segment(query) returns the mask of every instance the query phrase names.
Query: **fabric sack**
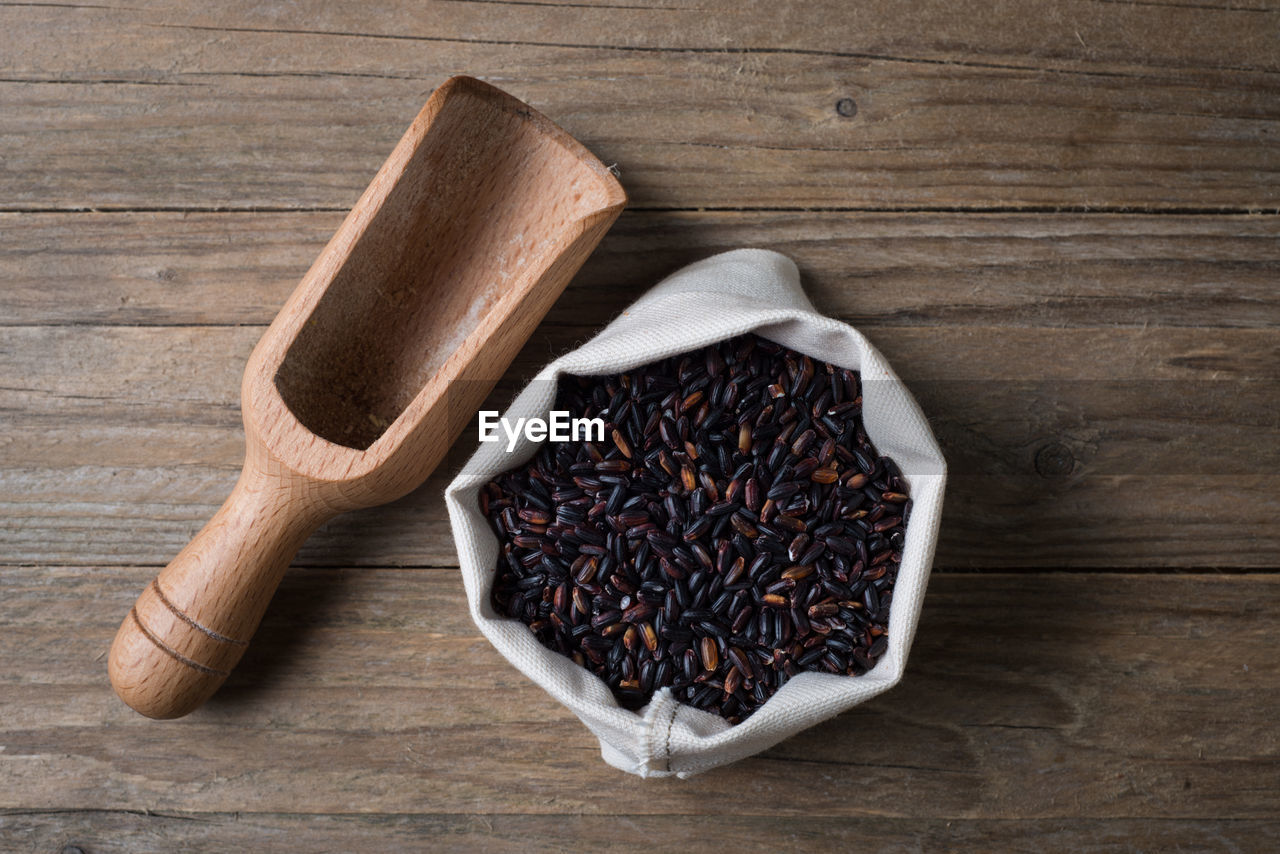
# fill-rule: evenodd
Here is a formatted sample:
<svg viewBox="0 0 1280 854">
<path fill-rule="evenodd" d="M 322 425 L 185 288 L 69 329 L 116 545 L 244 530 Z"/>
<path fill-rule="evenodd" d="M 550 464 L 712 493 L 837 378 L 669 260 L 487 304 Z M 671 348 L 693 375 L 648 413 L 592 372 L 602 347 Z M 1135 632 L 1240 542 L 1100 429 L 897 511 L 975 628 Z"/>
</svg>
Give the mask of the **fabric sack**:
<svg viewBox="0 0 1280 854">
<path fill-rule="evenodd" d="M 478 492 L 491 478 L 532 458 L 540 445 L 522 437 L 510 453 L 506 441 L 481 444 L 445 493 L 472 619 L 481 631 L 509 662 L 578 716 L 600 741 L 603 758 L 614 767 L 644 777 L 693 775 L 756 753 L 891 688 L 902 676 L 915 631 L 933 557 L 945 483 L 945 463 L 924 416 L 882 355 L 854 328 L 817 313 L 801 289 L 797 268 L 785 255 L 746 248 L 717 255 L 682 268 L 649 291 L 593 339 L 545 366 L 503 414 L 508 419 L 549 416 L 561 374 L 611 375 L 750 331 L 821 361 L 862 372 L 864 429 L 881 454 L 891 457 L 900 467 L 914 501 L 889 614 L 887 650 L 873 669 L 861 677 L 804 672 L 791 679 L 755 713 L 738 725 L 678 701 L 664 688 L 638 713 L 620 707 L 604 682 L 569 659 L 541 645 L 524 624 L 497 614 L 489 602 L 499 554 L 499 542 L 479 508 Z"/>
</svg>

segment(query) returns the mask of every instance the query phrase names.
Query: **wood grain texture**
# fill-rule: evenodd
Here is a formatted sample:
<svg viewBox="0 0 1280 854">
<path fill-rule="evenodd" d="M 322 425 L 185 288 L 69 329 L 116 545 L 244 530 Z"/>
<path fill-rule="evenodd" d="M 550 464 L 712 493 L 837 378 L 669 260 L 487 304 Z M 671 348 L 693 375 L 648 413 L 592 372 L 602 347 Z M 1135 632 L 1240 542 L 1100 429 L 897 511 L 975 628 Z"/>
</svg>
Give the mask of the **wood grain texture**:
<svg viewBox="0 0 1280 854">
<path fill-rule="evenodd" d="M 349 207 L 430 89 L 458 70 L 488 79 L 552 116 L 603 158 L 620 165 L 635 206 L 669 208 L 745 207 L 966 208 L 1036 207 L 1273 210 L 1280 207 L 1277 86 L 1280 13 L 1269 4 L 1234 12 L 1219 5 L 1023 0 L 995 3 L 785 3 L 662 4 L 663 9 L 584 7 L 401 1 L 375 10 L 316 2 L 261 8 L 245 2 L 201 10 L 174 3 L 0 6 L 0 24 L 10 36 L 0 69 L 1 206 L 10 209 L 156 207 L 184 209 Z M 845 98 L 856 114 L 844 117 L 836 108 Z"/>
<path fill-rule="evenodd" d="M 875 334 L 880 326 L 1071 328 L 1229 327 L 1273 330 L 1280 325 L 1280 218 L 1269 216 L 1212 216 L 715 212 L 626 212 L 547 316 L 550 325 L 596 327 L 606 323 L 653 284 L 682 265 L 720 251 L 747 246 L 775 249 L 798 261 L 806 290 L 820 309 Z M 0 214 L 0 325 L 266 325 L 343 218 L 333 212 L 133 213 Z M 1113 364 L 1069 349 L 1060 353 L 1077 377 L 1142 369 L 1143 362 Z M 986 376 L 999 351 L 974 351 L 983 364 L 972 376 Z M 1230 352 L 1191 364 L 1208 370 L 1230 362 Z M 887 332 L 878 343 L 892 346 Z"/>
<path fill-rule="evenodd" d="M 499 407 L 544 362 L 584 339 L 674 266 L 734 245 L 776 247 L 799 260 L 809 292 L 820 309 L 857 324 L 881 348 L 920 398 L 953 466 L 939 566 L 1273 566 L 1280 562 L 1276 468 L 1280 306 L 1273 283 L 1280 270 L 1276 218 L 1061 215 L 650 213 L 624 216 L 521 354 L 490 402 Z M 0 345 L 7 383 L 0 396 L 11 416 L 0 456 L 21 524 L 0 531 L 12 560 L 162 564 L 215 508 L 233 480 L 241 442 L 236 400 L 240 369 L 262 329 L 220 324 L 265 324 L 338 218 L 331 213 L 10 215 L 1 236 L 0 269 L 14 286 L 0 294 L 12 324 Z M 383 512 L 334 523 L 302 555 L 306 564 L 446 565 L 455 559 L 436 480 L 425 490 Z M 456 467 L 474 446 L 464 435 L 448 458 Z"/>
<path fill-rule="evenodd" d="M 318 570 L 289 572 L 253 647 L 221 693 L 189 718 L 161 725 L 143 720 L 117 702 L 101 677 L 117 606 L 126 605 L 152 570 L 6 567 L 0 575 L 0 808 L 224 812 L 424 814 L 450 817 L 542 814 L 759 816 L 762 804 L 783 821 L 762 832 L 784 834 L 792 821 L 822 817 L 813 833 L 838 839 L 843 821 L 828 829 L 824 817 L 934 820 L 1135 820 L 1202 821 L 1228 834 L 1228 821 L 1273 821 L 1280 776 L 1280 745 L 1271 714 L 1280 689 L 1280 627 L 1274 607 L 1280 579 L 1269 575 L 1135 576 L 1065 573 L 1028 576 L 985 573 L 934 577 L 904 684 L 881 697 L 740 764 L 688 780 L 637 781 L 601 763 L 595 741 L 580 723 L 500 658 L 469 622 L 460 579 L 454 570 Z"/>
<path fill-rule="evenodd" d="M 625 193 L 603 164 L 553 123 L 501 90 L 461 75 L 438 87 L 259 341 L 245 366 L 241 397 L 246 449 L 242 475 L 221 508 L 143 592 L 124 618 L 108 656 L 111 685 L 124 702 L 148 717 L 170 719 L 190 713 L 217 690 L 246 649 L 281 578 L 301 545 L 319 525 L 341 511 L 374 507 L 398 499 L 425 481 L 467 422 L 457 415 L 478 405 L 625 205 Z"/>
<path fill-rule="evenodd" d="M 0 563 L 0 731 L 0 849 L 18 851 L 435 850 L 677 850 L 1270 851 L 1280 846 L 1276 571 L 1280 566 L 1277 367 L 1280 362 L 1280 8 L 1274 0 L 953 0 L 774 2 L 770 0 L 392 0 L 388 2 L 0 3 Z M 692 781 L 637 781 L 608 769 L 585 728 L 501 660 L 467 621 L 441 494 L 445 472 L 402 501 L 324 526 L 287 575 L 257 641 L 223 693 L 184 722 L 148 724 L 111 697 L 104 658 L 119 613 L 215 509 L 235 480 L 242 446 L 236 389 L 248 352 L 432 89 L 453 73 L 474 73 L 531 102 L 619 168 L 634 203 L 558 302 L 490 399 L 498 405 L 537 367 L 598 329 L 665 273 L 715 251 L 757 244 L 795 257 L 817 307 L 864 330 L 918 395 L 953 465 L 937 568 L 905 682 L 883 697 L 741 764 Z M 446 470 L 471 451 L 465 438 L 450 451 Z"/>
<path fill-rule="evenodd" d="M 0 833 L 8 832 L 18 851 L 47 852 L 70 844 L 96 854 L 170 854 L 174 851 L 216 854 L 232 849 L 277 849 L 336 854 L 357 850 L 423 850 L 469 854 L 588 851 L 604 854 L 629 854 L 641 847 L 655 854 L 685 854 L 690 839 L 704 839 L 733 852 L 774 852 L 804 848 L 920 852 L 980 850 L 1027 854 L 1058 852 L 1101 854 L 1118 850 L 1181 851 L 1268 851 L 1280 844 L 1280 821 L 1205 818 L 1155 821 L 1139 819 L 936 820 L 824 816 L 778 817 L 755 815 L 715 816 L 687 815 L 456 815 L 425 813 L 356 813 L 323 815 L 255 812 L 215 813 L 69 810 L 65 811 L 0 811 Z"/>
<path fill-rule="evenodd" d="M 1277 335 L 1263 330 L 1021 330 L 1005 328 L 891 328 L 871 336 L 907 378 L 933 425 L 952 470 L 937 562 L 940 568 L 1103 566 L 1273 566 L 1280 562 L 1279 383 L 1273 375 Z M 3 511 L 23 523 L 0 527 L 0 550 L 14 560 L 96 564 L 165 563 L 221 502 L 234 481 L 243 450 L 237 406 L 240 369 L 261 328 L 14 327 L 6 330 L 0 365 L 13 384 L 0 390 L 0 406 L 12 412 L 0 454 Z M 441 496 L 447 477 L 476 447 L 469 429 L 448 453 L 445 470 L 412 495 L 381 510 L 340 518 L 321 530 L 298 558 L 308 565 L 451 565 L 456 559 Z M 489 400 L 497 408 L 550 356 L 589 334 L 590 329 L 542 327 Z M 1097 361 L 1100 352 L 1117 353 L 1114 369 Z"/>
</svg>

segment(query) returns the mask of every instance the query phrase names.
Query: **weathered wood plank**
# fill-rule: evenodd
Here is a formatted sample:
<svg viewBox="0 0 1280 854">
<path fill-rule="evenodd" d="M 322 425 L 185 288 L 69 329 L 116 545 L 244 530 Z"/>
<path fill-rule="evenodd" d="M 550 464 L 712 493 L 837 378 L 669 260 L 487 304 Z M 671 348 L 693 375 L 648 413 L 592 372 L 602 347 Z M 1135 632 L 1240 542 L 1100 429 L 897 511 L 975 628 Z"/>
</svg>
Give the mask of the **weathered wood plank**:
<svg viewBox="0 0 1280 854">
<path fill-rule="evenodd" d="M 585 10 L 503 5 L 502 15 L 477 4 L 403 2 L 380 11 L 312 4 L 258 11 L 243 4 L 198 12 L 163 3 L 120 9 L 29 5 L 0 8 L 9 47 L 1 61 L 0 206 L 12 209 L 87 207 L 350 207 L 433 86 L 460 69 L 488 77 L 556 118 L 608 162 L 617 161 L 635 204 L 644 207 L 1101 207 L 1275 209 L 1280 205 L 1280 154 L 1268 141 L 1280 127 L 1274 46 L 1280 15 L 1265 7 L 1251 14 L 1193 5 L 1028 2 L 870 5 L 856 11 L 833 1 L 776 8 L 726 2 L 703 8 Z M 847 98 L 857 114 L 842 116 L 835 106 Z"/>
<path fill-rule="evenodd" d="M 1028 60 L 1023 70 L 1085 75 L 1105 65 L 1196 73 L 1208 70 L 1277 70 L 1272 40 L 1280 7 L 1272 0 L 1256 0 L 1248 4 L 1113 4 L 1068 0 L 1051 7 L 1042 0 L 964 1 L 942 6 L 923 0 L 902 0 L 888 13 L 874 3 L 852 8 L 838 0 L 779 3 L 768 0 L 668 0 L 660 4 L 626 4 L 597 0 L 567 3 L 492 2 L 488 0 L 392 0 L 367 9 L 311 0 L 274 7 L 243 0 L 202 7 L 162 0 L 140 0 L 123 7 L 98 4 L 41 7 L 14 1 L 0 5 L 27 8 L 28 25 L 98 26 L 93 44 L 117 61 L 137 57 L 137 45 L 114 44 L 101 29 L 119 21 L 155 27 L 221 29 L 229 33 L 328 34 L 339 37 L 505 46 L 503 42 L 530 48 L 548 45 L 641 52 L 665 49 L 714 52 L 828 53 L 862 61 L 876 59 L 977 65 Z M 31 67 L 43 60 L 89 67 L 86 57 L 42 51 L 40 43 L 16 42 L 11 48 L 15 66 Z M 299 57 L 278 56 L 263 72 L 280 72 Z M 876 54 L 859 55 L 858 47 L 872 48 Z"/>
<path fill-rule="evenodd" d="M 1026 67 L 1086 72 L 1092 62 L 1194 71 L 1211 68 L 1274 70 L 1278 63 L 1267 34 L 1273 33 L 1280 7 L 1272 0 L 1238 6 L 1170 5 L 1143 8 L 1133 4 L 1106 5 L 1072 0 L 1051 8 L 1040 0 L 968 1 L 941 7 L 926 0 L 903 0 L 887 12 L 871 3 L 854 9 L 837 0 L 779 3 L 768 0 L 697 2 L 690 0 L 652 4 L 593 2 L 533 6 L 510 3 L 497 15 L 468 2 L 390 2 L 374 10 L 359 10 L 314 0 L 297 4 L 288 12 L 243 0 L 187 10 L 175 24 L 244 29 L 298 29 L 331 33 L 382 33 L 390 36 L 448 39 L 464 29 L 470 41 L 579 44 L 612 46 L 637 51 L 666 46 L 696 50 L 827 52 L 854 58 L 858 46 L 871 46 L 891 58 L 980 63 L 1026 57 L 1044 63 Z"/>
<path fill-rule="evenodd" d="M 1262 330 L 1129 330 L 893 329 L 873 336 L 900 365 L 934 426 L 952 470 L 937 565 L 947 567 L 1126 566 L 1275 566 L 1280 560 L 1280 384 L 1274 376 L 1275 333 Z M 0 552 L 11 562 L 165 563 L 218 507 L 234 481 L 244 454 L 237 395 L 245 358 L 262 331 L 256 327 L 61 327 L 10 327 L 0 339 L 0 406 L 6 425 L 0 449 Z M 302 565 L 451 565 L 455 554 L 440 494 L 448 478 L 476 446 L 471 429 L 457 441 L 440 473 L 414 494 L 390 506 L 340 517 L 315 536 L 300 556 Z M 588 334 L 584 329 L 543 326 L 490 398 L 496 409 L 552 354 Z M 1106 352 L 1119 354 L 1111 368 L 1096 359 Z M 1253 376 L 1259 364 L 1270 364 L 1266 376 Z"/>
<path fill-rule="evenodd" d="M 626 212 L 553 310 L 547 322 L 559 325 L 601 326 L 662 277 L 686 263 L 732 247 L 757 246 L 782 251 L 800 264 L 807 290 L 820 309 L 868 329 L 881 326 L 1128 327 L 1172 326 L 1280 327 L 1280 217 L 1076 215 Z M 338 212 L 242 213 L 0 214 L 0 324 L 267 324 L 343 218 Z"/>
<path fill-rule="evenodd" d="M 1031 569 L 1063 567 L 1136 568 L 1181 567 L 1274 568 L 1280 548 L 1277 520 L 1280 479 L 1275 475 L 1227 476 L 1177 475 L 1076 477 L 1048 482 L 1030 475 L 1019 477 L 952 477 L 934 568 L 939 571 L 982 568 Z M 233 487 L 239 469 L 195 467 L 86 467 L 31 470 L 12 469 L 4 473 L 0 551 L 9 560 L 37 563 L 55 560 L 86 566 L 116 565 L 135 560 L 157 566 L 169 562 L 211 516 Z M 408 497 L 383 508 L 347 514 L 321 528 L 298 553 L 298 566 L 452 566 L 458 559 L 441 497 L 447 475 L 437 475 Z"/>
<path fill-rule="evenodd" d="M 1262 820 L 1185 819 L 934 820 L 867 818 L 815 815 L 801 817 L 669 815 L 513 815 L 373 814 L 357 813 L 322 815 L 250 812 L 220 813 L 156 813 L 78 810 L 49 812 L 26 810 L 0 813 L 0 840 L 10 840 L 16 851 L 66 851 L 67 844 L 95 854 L 164 854 L 286 849 L 319 853 L 382 850 L 423 850 L 469 854 L 586 851 L 608 854 L 629 854 L 641 848 L 654 854 L 680 854 L 711 841 L 717 851 L 762 852 L 825 848 L 889 851 L 996 851 L 1023 854 L 1054 852 L 1097 854 L 1119 850 L 1158 851 L 1267 851 L 1280 844 L 1280 822 Z"/>
<path fill-rule="evenodd" d="M 118 620 L 154 570 L 6 567 L 0 574 L 0 807 L 10 809 L 180 810 L 285 812 L 483 814 L 702 814 L 727 817 L 767 814 L 797 820 L 813 816 L 908 818 L 925 820 L 1064 819 L 1275 820 L 1273 793 L 1280 787 L 1280 741 L 1272 722 L 1280 684 L 1280 618 L 1272 604 L 1280 590 L 1277 576 L 962 575 L 939 576 L 931 586 L 907 677 L 893 692 L 743 763 L 690 780 L 640 783 L 603 765 L 588 731 L 505 663 L 478 635 L 465 612 L 460 580 L 449 570 L 291 571 L 252 649 L 225 692 L 189 718 L 169 723 L 148 722 L 121 705 L 107 687 L 103 657 Z"/>
<path fill-rule="evenodd" d="M 635 203 L 504 378 L 496 402 L 545 360 L 593 332 L 667 271 L 719 249 L 764 244 L 797 258 L 818 308 L 862 327 L 912 384 L 944 444 L 953 470 L 939 568 L 1280 567 L 1279 217 L 1101 214 L 1096 209 L 1276 211 L 1280 208 L 1279 5 L 1022 0 L 953 3 L 595 2 L 224 3 L 200 8 L 141 0 L 127 5 L 0 3 L 0 208 L 56 214 L 0 214 L 0 552 L 0 572 L 0 848 L 7 850 L 361 850 L 394 845 L 435 850 L 682 850 L 701 842 L 742 850 L 863 848 L 1013 850 L 1275 849 L 1280 838 L 1276 574 L 942 573 L 933 582 L 907 680 L 890 694 L 742 764 L 693 781 L 641 783 L 606 768 L 587 730 L 492 652 L 467 619 L 437 478 L 404 502 L 337 521 L 309 545 L 292 570 L 244 664 L 218 698 L 189 719 L 164 725 L 139 719 L 109 693 L 106 645 L 139 590 L 224 498 L 239 467 L 237 385 L 247 352 L 434 85 L 459 70 L 482 75 L 542 108 L 621 170 Z M 1081 214 L 974 214 L 1029 206 Z M 91 213 L 85 207 L 210 211 Z"/>
</svg>

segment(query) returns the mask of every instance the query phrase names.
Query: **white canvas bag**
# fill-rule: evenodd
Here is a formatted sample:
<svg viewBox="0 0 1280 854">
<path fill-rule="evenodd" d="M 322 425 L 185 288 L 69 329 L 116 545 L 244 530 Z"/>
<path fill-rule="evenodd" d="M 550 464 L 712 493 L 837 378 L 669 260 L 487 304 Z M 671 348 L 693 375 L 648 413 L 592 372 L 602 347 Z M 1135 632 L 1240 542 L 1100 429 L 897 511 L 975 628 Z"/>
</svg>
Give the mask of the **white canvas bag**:
<svg viewBox="0 0 1280 854">
<path fill-rule="evenodd" d="M 478 490 L 493 477 L 532 458 L 540 446 L 522 437 L 510 454 L 505 442 L 483 443 L 445 492 L 471 614 L 478 627 L 509 662 L 576 714 L 600 741 L 604 760 L 615 767 L 640 776 L 688 776 L 750 756 L 890 688 L 901 678 L 912 641 L 934 553 L 945 481 L 945 463 L 923 414 L 883 357 L 856 329 L 817 313 L 801 289 L 796 265 L 779 253 L 750 249 L 727 252 L 686 266 L 650 290 L 593 339 L 547 365 L 503 414 L 508 419 L 549 416 L 560 374 L 611 375 L 750 331 L 816 359 L 862 372 L 864 429 L 880 453 L 891 457 L 902 470 L 913 504 L 888 620 L 889 647 L 873 669 L 862 677 L 803 672 L 790 680 L 746 721 L 732 726 L 721 717 L 680 703 L 664 688 L 638 713 L 620 707 L 603 681 L 565 657 L 542 646 L 524 624 L 496 614 L 490 604 L 490 592 L 500 545 L 478 503 Z"/>
</svg>

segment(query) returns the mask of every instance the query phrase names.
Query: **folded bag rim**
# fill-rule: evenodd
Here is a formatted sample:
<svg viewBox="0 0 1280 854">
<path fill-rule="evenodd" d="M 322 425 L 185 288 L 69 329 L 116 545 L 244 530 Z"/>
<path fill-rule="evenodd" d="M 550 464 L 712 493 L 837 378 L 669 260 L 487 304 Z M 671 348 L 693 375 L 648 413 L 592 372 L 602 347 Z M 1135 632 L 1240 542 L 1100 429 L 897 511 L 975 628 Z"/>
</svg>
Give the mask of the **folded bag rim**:
<svg viewBox="0 0 1280 854">
<path fill-rule="evenodd" d="M 804 672 L 790 680 L 748 719 L 734 726 L 718 716 L 675 701 L 668 688 L 656 693 L 649 704 L 635 713 L 619 706 L 603 681 L 568 658 L 542 646 L 524 624 L 494 613 L 488 601 L 500 544 L 479 509 L 478 490 L 496 475 L 528 461 L 542 444 L 520 437 L 510 454 L 501 443 L 482 443 L 445 491 L 471 616 L 482 633 L 511 664 L 576 714 L 598 738 L 606 762 L 638 776 L 688 776 L 751 755 L 890 688 L 902 677 L 932 562 L 946 476 L 945 461 L 918 405 L 876 348 L 853 327 L 817 313 L 800 286 L 798 270 L 790 258 L 769 250 L 743 249 L 718 254 L 686 266 L 657 284 L 590 340 L 546 365 L 508 407 L 503 417 L 545 416 L 554 403 L 558 378 L 565 374 L 606 376 L 750 332 L 821 360 L 858 370 L 863 377 L 863 422 L 877 451 L 896 460 L 914 501 L 889 618 L 889 648 L 874 668 L 861 678 Z"/>
</svg>

